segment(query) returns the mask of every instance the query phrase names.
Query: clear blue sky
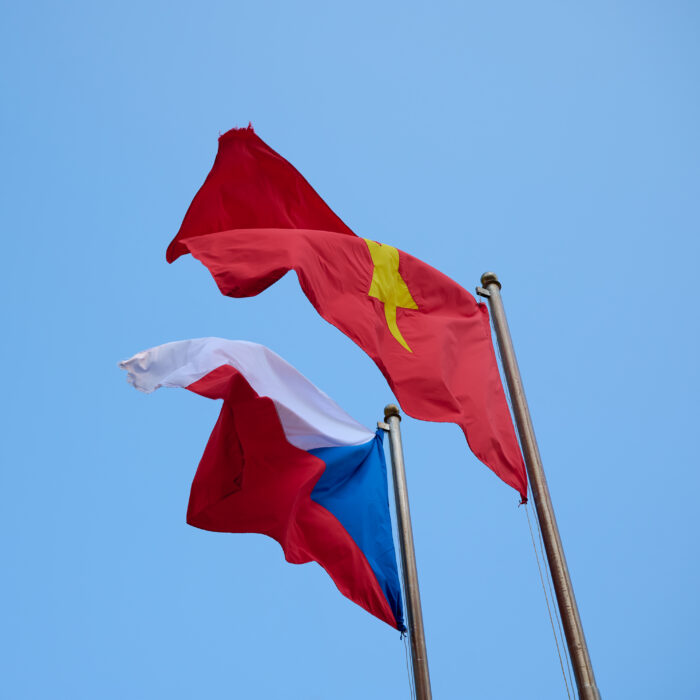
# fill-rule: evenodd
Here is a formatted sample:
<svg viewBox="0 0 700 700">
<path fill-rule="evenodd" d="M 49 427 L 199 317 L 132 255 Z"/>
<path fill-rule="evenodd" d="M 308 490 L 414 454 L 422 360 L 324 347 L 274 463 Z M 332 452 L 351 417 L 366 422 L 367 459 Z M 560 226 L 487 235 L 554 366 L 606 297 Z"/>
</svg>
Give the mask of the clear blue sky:
<svg viewBox="0 0 700 700">
<path fill-rule="evenodd" d="M 602 697 L 696 699 L 699 567 L 697 555 L 698 193 L 700 182 L 700 9 L 692 2 L 535 2 L 336 3 L 228 2 L 14 3 L 5 6 L 0 27 L 3 271 L 1 284 L 4 384 L 0 529 L 2 544 L 0 673 L 3 696 L 23 699 L 221 698 L 308 699 L 408 698 L 406 663 L 399 635 L 342 597 L 318 565 L 287 565 L 276 542 L 257 535 L 216 535 L 184 524 L 190 481 L 218 411 L 217 404 L 175 389 L 144 397 L 129 388 L 115 363 L 142 349 L 175 339 L 213 335 L 265 343 L 290 361 L 364 424 L 373 426 L 392 395 L 373 363 L 343 335 L 317 317 L 291 275 L 256 299 L 221 298 L 204 267 L 187 257 L 167 266 L 164 251 L 213 160 L 218 133 L 251 120 L 261 137 L 292 162 L 357 234 L 389 243 L 432 264 L 472 291 L 485 269 L 498 272 Z M 404 420 L 404 441 L 434 695 L 441 700 L 566 697 L 525 518 L 516 495 L 470 455 L 458 427 Z"/>
</svg>

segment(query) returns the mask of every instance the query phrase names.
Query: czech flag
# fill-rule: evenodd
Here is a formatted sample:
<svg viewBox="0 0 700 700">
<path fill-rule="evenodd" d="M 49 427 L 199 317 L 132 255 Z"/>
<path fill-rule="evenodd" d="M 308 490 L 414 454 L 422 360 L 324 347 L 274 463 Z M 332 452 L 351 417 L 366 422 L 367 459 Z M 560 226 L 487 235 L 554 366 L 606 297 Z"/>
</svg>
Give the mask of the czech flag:
<svg viewBox="0 0 700 700">
<path fill-rule="evenodd" d="M 195 527 L 218 532 L 252 532 L 268 535 L 279 542 L 289 563 L 319 562 L 344 595 L 396 629 L 404 631 L 402 604 L 388 502 L 387 477 L 381 430 L 375 434 L 356 421 L 287 362 L 266 347 L 253 343 L 211 337 L 170 343 L 140 353 L 120 364 L 134 387 L 148 394 L 160 387 L 181 387 L 210 399 L 223 399 L 223 405 L 193 480 L 186 521 Z"/>
</svg>

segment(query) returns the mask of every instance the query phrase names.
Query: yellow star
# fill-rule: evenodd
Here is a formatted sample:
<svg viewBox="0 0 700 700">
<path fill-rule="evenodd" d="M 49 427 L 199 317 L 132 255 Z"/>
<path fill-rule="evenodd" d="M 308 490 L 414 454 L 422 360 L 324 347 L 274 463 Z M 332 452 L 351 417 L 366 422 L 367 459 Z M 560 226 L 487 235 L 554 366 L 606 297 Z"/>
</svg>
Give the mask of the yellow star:
<svg viewBox="0 0 700 700">
<path fill-rule="evenodd" d="M 399 254 L 397 249 L 387 245 L 382 245 L 365 238 L 374 266 L 372 279 L 368 295 L 384 303 L 385 316 L 388 327 L 395 339 L 408 351 L 413 352 L 400 332 L 397 323 L 397 308 L 419 309 L 399 271 Z"/>
</svg>

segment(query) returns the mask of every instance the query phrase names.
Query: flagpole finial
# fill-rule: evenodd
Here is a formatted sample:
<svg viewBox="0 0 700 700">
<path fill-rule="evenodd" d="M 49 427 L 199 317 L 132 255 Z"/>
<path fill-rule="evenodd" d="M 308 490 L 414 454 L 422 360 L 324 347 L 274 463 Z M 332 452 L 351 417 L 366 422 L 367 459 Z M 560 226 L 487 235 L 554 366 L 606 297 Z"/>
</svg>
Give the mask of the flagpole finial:
<svg viewBox="0 0 700 700">
<path fill-rule="evenodd" d="M 392 416 L 396 416 L 400 421 L 401 417 L 399 407 L 393 404 L 387 404 L 384 409 L 384 414 L 385 420 Z"/>
<path fill-rule="evenodd" d="M 497 277 L 496 273 L 488 271 L 484 273 L 481 277 L 481 284 L 485 287 L 490 284 L 496 284 L 501 289 L 501 284 Z"/>
</svg>

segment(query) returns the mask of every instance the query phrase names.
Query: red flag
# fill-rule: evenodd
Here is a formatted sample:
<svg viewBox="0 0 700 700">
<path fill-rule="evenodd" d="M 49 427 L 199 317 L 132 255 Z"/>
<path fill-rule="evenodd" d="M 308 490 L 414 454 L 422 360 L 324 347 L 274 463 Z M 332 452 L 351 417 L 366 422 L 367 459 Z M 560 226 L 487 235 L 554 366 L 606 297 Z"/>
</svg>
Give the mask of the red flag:
<svg viewBox="0 0 700 700">
<path fill-rule="evenodd" d="M 219 137 L 219 150 L 211 170 L 188 210 L 178 233 L 167 249 L 166 260 L 171 263 L 186 252 L 180 240 L 208 233 L 237 228 L 309 228 L 355 235 L 335 214 L 294 167 L 262 141 L 250 126 L 246 129 L 233 129 Z"/>
<path fill-rule="evenodd" d="M 223 294 L 234 297 L 254 296 L 294 269 L 303 290 L 318 312 L 367 352 L 385 376 L 405 412 L 419 419 L 459 424 L 474 454 L 526 500 L 527 484 L 524 465 L 503 390 L 492 342 L 487 308 L 456 283 L 422 261 L 392 247 L 353 236 L 291 165 L 272 151 L 250 130 L 233 130 L 222 136 L 214 170 L 198 193 L 169 251 L 178 248 L 175 257 L 188 250 L 210 270 Z M 222 172 L 234 172 L 243 152 L 243 172 L 253 174 L 247 190 L 251 197 L 246 208 L 238 194 L 226 205 L 226 192 L 218 188 Z M 284 179 L 264 179 L 269 153 L 281 160 Z M 250 224 L 254 202 L 265 202 L 254 225 Z M 318 221 L 325 217 L 335 228 L 318 229 Z M 258 153 L 265 154 L 260 166 L 253 165 Z M 286 216 L 286 223 L 274 225 L 270 221 Z M 229 230 L 216 229 L 223 221 Z M 206 203 L 218 202 L 211 210 Z M 277 191 L 282 182 L 286 190 Z"/>
</svg>

